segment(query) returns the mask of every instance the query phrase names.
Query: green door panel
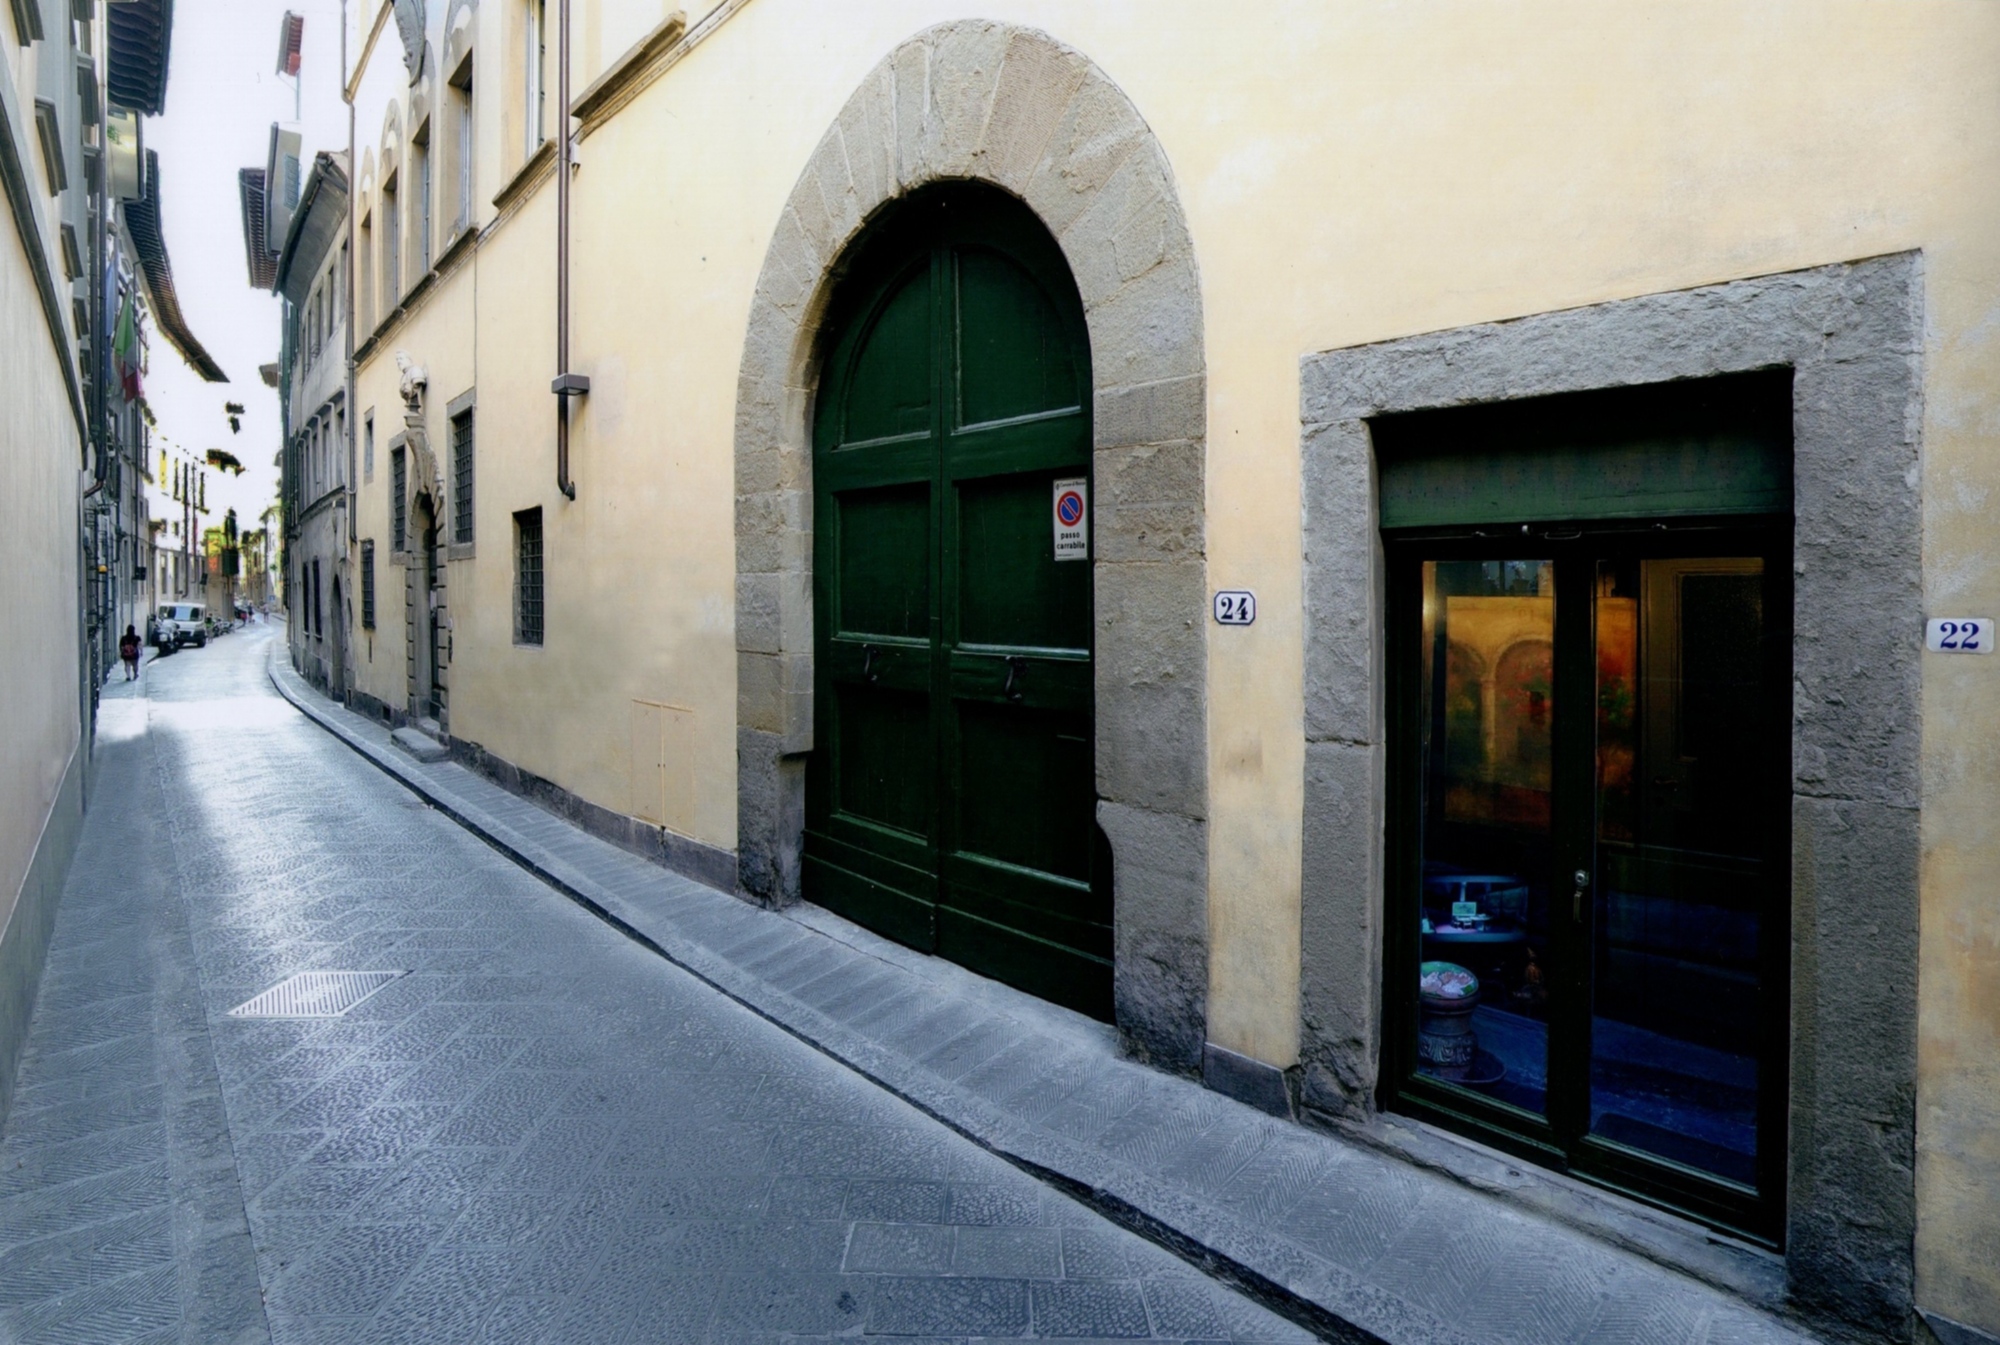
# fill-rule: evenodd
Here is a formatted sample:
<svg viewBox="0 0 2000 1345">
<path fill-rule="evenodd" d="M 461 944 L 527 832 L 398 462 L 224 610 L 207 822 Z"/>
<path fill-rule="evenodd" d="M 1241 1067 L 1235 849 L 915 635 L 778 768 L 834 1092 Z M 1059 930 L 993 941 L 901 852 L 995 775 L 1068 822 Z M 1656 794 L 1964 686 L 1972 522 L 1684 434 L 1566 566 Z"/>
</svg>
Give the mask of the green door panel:
<svg viewBox="0 0 2000 1345">
<path fill-rule="evenodd" d="M 1112 918 L 1108 851 L 1095 825 L 1091 565 L 1053 559 L 1053 482 L 1090 475 L 1089 358 L 1080 302 L 1055 244 L 1019 203 L 989 189 L 963 186 L 921 194 L 863 244 L 830 312 L 825 374 L 814 425 L 815 553 L 815 751 L 807 766 L 806 896 L 895 939 L 1103 1018 L 1110 1014 Z"/>
<path fill-rule="evenodd" d="M 937 911 L 935 951 L 941 956 L 1047 1000 L 1103 1020 L 1112 1018 L 1111 985 L 1108 954 L 1099 958 L 1063 942 L 1028 935 L 1012 924 L 986 920 L 967 910 L 944 906 Z"/>
<path fill-rule="evenodd" d="M 915 948 L 934 948 L 936 937 L 936 905 L 930 890 L 913 891 L 906 875 L 897 875 L 894 881 L 880 881 L 839 863 L 842 847 L 829 846 L 821 836 L 804 856 L 803 879 L 816 902 L 884 935 Z M 848 856 L 867 853 L 863 850 L 847 847 Z"/>
<path fill-rule="evenodd" d="M 931 427 L 933 383 L 929 334 L 932 314 L 931 270 L 919 266 L 914 272 L 898 278 L 873 319 L 853 358 L 853 373 L 844 405 L 843 444 L 852 445 L 896 436 L 928 434 Z"/>
<path fill-rule="evenodd" d="M 1074 710 L 1089 715 L 1093 700 L 1093 678 L 1090 660 L 1072 653 L 971 648 L 954 649 L 949 656 L 948 669 L 951 696 L 962 699 L 982 699 L 1026 709 Z"/>
<path fill-rule="evenodd" d="M 930 620 L 931 493 L 928 482 L 889 487 L 844 491 L 834 497 L 838 557 L 836 629 L 841 636 L 877 635 L 927 640 Z"/>
<path fill-rule="evenodd" d="M 1070 356 L 1068 331 L 1051 300 L 1017 262 L 997 251 L 970 247 L 957 255 L 958 307 L 959 424 L 973 425 L 1057 410 L 1075 410 L 1080 401 L 1076 362 Z"/>
<path fill-rule="evenodd" d="M 1055 472 L 1031 472 L 960 483 L 956 494 L 958 556 L 957 643 L 1087 651 L 1090 645 L 1092 602 L 1090 565 L 1080 562 L 1055 563 L 1049 559 L 1052 547 L 1051 513 Z"/>
<path fill-rule="evenodd" d="M 1071 712 L 1025 709 L 1006 702 L 958 702 L 957 785 L 954 796 L 958 849 L 1027 869 L 1088 882 L 1093 829 L 1093 750 L 1088 734 L 1088 717 Z"/>
<path fill-rule="evenodd" d="M 838 768 L 837 807 L 840 814 L 922 836 L 930 834 L 933 797 L 930 697 L 868 685 L 843 684 L 835 689 L 836 740 Z"/>
</svg>

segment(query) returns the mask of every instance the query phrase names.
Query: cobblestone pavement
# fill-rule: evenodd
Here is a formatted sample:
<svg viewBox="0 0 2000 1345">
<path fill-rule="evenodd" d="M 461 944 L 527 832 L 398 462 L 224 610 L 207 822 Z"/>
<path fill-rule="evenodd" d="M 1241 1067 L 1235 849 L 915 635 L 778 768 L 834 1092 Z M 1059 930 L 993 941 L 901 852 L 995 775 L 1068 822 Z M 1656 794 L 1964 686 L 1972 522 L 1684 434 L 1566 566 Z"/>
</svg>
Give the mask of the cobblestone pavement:
<svg viewBox="0 0 2000 1345">
<path fill-rule="evenodd" d="M 758 1342 L 847 1336 L 1294 1341 L 1311 1337 L 1017 1170 L 615 932 L 422 804 L 274 696 L 263 674 L 267 627 L 149 665 L 142 683 L 107 695 L 85 837 L 61 906 L 14 1105 L 0 1133 L 0 1338 L 27 1341 L 400 1341 Z M 227 1018 L 227 1010 L 300 970 L 408 971 L 337 1020 L 285 1021 Z"/>
</svg>

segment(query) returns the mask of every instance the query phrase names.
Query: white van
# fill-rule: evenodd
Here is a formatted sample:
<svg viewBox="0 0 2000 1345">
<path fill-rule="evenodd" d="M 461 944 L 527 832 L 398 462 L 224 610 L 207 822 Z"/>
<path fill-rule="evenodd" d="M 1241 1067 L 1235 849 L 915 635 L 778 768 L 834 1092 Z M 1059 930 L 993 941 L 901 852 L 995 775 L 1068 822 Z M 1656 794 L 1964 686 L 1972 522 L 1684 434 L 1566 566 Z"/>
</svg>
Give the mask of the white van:
<svg viewBox="0 0 2000 1345">
<path fill-rule="evenodd" d="M 156 639 L 161 648 L 178 648 L 188 644 L 204 648 L 208 639 L 203 606 L 198 603 L 172 603 L 159 606 L 156 618 Z"/>
</svg>

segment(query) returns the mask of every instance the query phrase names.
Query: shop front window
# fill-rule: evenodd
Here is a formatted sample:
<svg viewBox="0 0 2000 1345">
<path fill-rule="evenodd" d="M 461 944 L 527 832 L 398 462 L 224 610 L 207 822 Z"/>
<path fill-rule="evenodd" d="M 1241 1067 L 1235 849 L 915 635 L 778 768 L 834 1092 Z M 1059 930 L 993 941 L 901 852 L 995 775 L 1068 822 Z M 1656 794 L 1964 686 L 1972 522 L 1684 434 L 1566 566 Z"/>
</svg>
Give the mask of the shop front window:
<svg viewBox="0 0 2000 1345">
<path fill-rule="evenodd" d="M 1421 684 L 1423 799 L 1419 1068 L 1432 1076 L 1473 1088 L 1538 1115 L 1544 1113 L 1547 1078 L 1548 875 L 1551 868 L 1555 608 L 1552 562 L 1543 558 L 1424 562 Z"/>
<path fill-rule="evenodd" d="M 1765 774 L 1759 721 L 1767 697 L 1762 677 L 1763 563 L 1758 557 L 1670 558 L 1600 561 L 1596 578 L 1597 921 L 1593 940 L 1590 1123 L 1594 1135 L 1746 1185 L 1756 1182 L 1759 1068 L 1757 1035 L 1744 1030 L 1763 1016 L 1758 975 L 1764 934 L 1761 910 L 1766 880 L 1759 788 Z"/>
<path fill-rule="evenodd" d="M 1712 527 L 1545 525 L 1389 538 L 1396 742 L 1392 766 L 1392 971 L 1402 1018 L 1391 1049 L 1393 1102 L 1562 1169 L 1653 1196 L 1714 1223 L 1770 1236 L 1782 1179 L 1784 1017 L 1782 939 L 1787 847 L 1783 654 L 1781 524 L 1728 523 Z"/>
</svg>

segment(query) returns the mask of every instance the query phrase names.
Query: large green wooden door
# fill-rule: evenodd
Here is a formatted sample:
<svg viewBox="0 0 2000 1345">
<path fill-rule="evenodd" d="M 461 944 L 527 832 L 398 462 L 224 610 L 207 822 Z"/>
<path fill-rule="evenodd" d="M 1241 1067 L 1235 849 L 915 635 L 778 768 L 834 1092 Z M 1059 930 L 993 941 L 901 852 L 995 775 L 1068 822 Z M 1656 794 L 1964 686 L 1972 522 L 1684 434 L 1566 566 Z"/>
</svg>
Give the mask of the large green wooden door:
<svg viewBox="0 0 2000 1345">
<path fill-rule="evenodd" d="M 963 187 L 914 199 L 862 249 L 838 297 L 815 424 L 816 750 L 809 768 L 804 881 L 807 896 L 895 939 L 1103 1018 L 1110 1016 L 1111 924 L 1108 864 L 1094 828 L 1090 561 L 1054 558 L 1054 484 L 1090 475 L 1089 363 L 1080 302 L 1059 250 L 1023 206 L 994 191 Z"/>
</svg>

